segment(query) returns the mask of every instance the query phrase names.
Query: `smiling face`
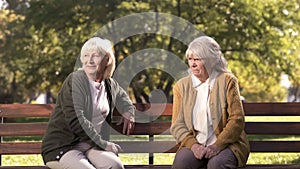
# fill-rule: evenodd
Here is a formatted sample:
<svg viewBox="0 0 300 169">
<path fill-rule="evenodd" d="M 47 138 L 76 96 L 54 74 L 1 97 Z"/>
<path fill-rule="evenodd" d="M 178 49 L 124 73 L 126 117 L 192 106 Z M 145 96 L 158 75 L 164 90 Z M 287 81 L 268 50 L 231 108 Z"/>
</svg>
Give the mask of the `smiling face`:
<svg viewBox="0 0 300 169">
<path fill-rule="evenodd" d="M 90 50 L 83 51 L 82 55 L 81 60 L 83 64 L 82 69 L 83 67 L 83 69 L 87 75 L 89 79 L 94 80 L 95 80 L 96 76 L 96 73 L 98 69 L 98 67 L 104 55 L 99 50 L 95 49 L 88 49 Z"/>
<path fill-rule="evenodd" d="M 192 54 L 187 57 L 188 61 L 188 64 L 192 73 L 202 82 L 205 82 L 208 78 L 209 76 L 207 71 L 204 65 L 203 59 L 202 61 L 200 58 L 196 57 Z"/>
</svg>

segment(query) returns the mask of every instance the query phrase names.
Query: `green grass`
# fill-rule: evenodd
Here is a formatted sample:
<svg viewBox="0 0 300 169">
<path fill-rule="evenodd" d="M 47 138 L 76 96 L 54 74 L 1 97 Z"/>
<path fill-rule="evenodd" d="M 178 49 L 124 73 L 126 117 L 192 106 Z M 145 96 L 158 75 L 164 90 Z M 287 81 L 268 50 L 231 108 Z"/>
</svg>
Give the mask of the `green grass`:
<svg viewBox="0 0 300 169">
<path fill-rule="evenodd" d="M 247 164 L 300 164 L 300 154 L 298 153 L 251 153 L 248 160 Z M 2 158 L 2 165 L 6 166 L 13 165 L 27 166 L 34 165 L 43 165 L 42 157 L 39 155 L 3 155 Z M 122 161 L 125 165 L 140 164 L 138 165 L 148 164 L 148 154 L 136 153 L 138 154 L 121 154 L 119 155 Z M 166 153 L 164 154 L 155 154 L 154 163 L 155 164 L 172 164 L 175 154 L 173 153 Z"/>
<path fill-rule="evenodd" d="M 247 164 L 300 164 L 300 153 L 251 153 L 248 160 Z M 22 166 L 31 165 L 43 165 L 43 163 L 41 155 L 2 155 L 2 166 L 18 165 Z M 121 159 L 125 165 L 140 164 L 140 165 L 144 164 L 148 164 L 148 154 L 137 153 L 135 154 L 124 154 L 119 155 Z M 300 117 L 246 117 L 246 121 L 263 121 L 261 122 L 268 121 L 270 122 L 275 121 L 289 121 L 300 122 Z M 175 154 L 173 153 L 159 153 L 154 155 L 154 164 L 172 164 Z M 300 136 L 291 136 L 287 137 L 277 136 L 249 136 L 248 138 L 252 140 L 260 140 L 264 139 L 273 140 L 289 140 L 300 141 Z M 158 140 L 168 140 L 173 139 L 172 136 L 156 136 L 155 139 Z M 147 137 L 139 136 L 131 136 L 129 140 L 147 140 Z M 118 137 L 112 137 L 112 140 L 119 140 L 128 139 L 128 137 L 122 137 L 116 136 Z M 18 140 L 20 139 L 8 139 L 10 140 Z"/>
<path fill-rule="evenodd" d="M 41 155 L 2 155 L 2 165 L 5 166 L 11 166 L 15 165 L 16 166 L 24 166 L 39 165 L 43 165 L 43 163 Z"/>
</svg>

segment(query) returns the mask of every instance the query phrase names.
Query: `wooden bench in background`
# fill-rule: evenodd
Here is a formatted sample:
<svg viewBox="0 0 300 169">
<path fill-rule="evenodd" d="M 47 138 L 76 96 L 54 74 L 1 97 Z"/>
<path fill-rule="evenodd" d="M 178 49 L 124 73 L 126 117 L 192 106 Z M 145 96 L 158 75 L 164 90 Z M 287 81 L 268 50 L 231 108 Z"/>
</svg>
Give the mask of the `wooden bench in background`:
<svg viewBox="0 0 300 169">
<path fill-rule="evenodd" d="M 15 142 L 5 141 L 7 137 L 24 136 L 42 136 L 47 126 L 47 120 L 54 107 L 54 104 L 0 104 L 0 116 L 1 120 L 0 127 L 0 135 L 1 139 L 0 146 L 0 161 L 1 155 L 30 154 L 40 154 L 41 142 Z M 154 165 L 154 161 L 153 154 L 158 153 L 175 153 L 177 149 L 174 139 L 170 139 L 159 141 L 155 139 L 155 135 L 170 135 L 169 130 L 172 111 L 172 104 L 162 105 L 156 104 L 152 104 L 150 109 L 149 105 L 136 105 L 138 110 L 149 110 L 146 112 L 141 111 L 136 118 L 148 116 L 151 122 L 140 122 L 135 125 L 134 135 L 144 135 L 148 136 L 146 141 L 114 141 L 123 147 L 124 153 L 149 153 L 149 164 L 145 165 L 126 165 L 125 168 L 170 168 L 170 165 Z M 273 135 L 285 137 L 288 136 L 300 136 L 300 121 L 270 122 L 259 121 L 261 122 L 246 122 L 245 130 L 251 139 L 251 135 L 264 135 L 266 136 Z M 244 103 L 245 116 L 300 116 L 300 103 Z M 263 140 L 250 140 L 251 148 L 251 152 L 265 153 L 266 152 L 293 152 L 300 153 L 300 141 L 295 141 L 277 140 L 279 141 L 261 139 Z M 246 166 L 247 169 L 266 168 L 278 169 L 283 168 L 300 169 L 300 164 L 252 164 Z M 45 169 L 48 167 L 42 166 L 2 166 L 0 162 L 0 169 L 24 169 L 28 168 L 33 169 Z M 18 118 L 46 118 L 41 122 L 32 122 L 33 120 L 27 123 L 20 123 Z M 121 129 L 119 126 L 113 125 L 116 130 L 113 134 L 117 134 Z"/>
</svg>

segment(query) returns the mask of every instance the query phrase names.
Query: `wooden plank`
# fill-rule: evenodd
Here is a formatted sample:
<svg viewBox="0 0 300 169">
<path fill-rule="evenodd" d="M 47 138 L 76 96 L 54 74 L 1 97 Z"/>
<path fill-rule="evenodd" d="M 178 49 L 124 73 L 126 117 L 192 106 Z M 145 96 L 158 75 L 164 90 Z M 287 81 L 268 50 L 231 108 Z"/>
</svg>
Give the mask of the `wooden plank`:
<svg viewBox="0 0 300 169">
<path fill-rule="evenodd" d="M 47 127 L 47 123 L 45 122 L 40 122 L 36 123 L 8 123 L 0 124 L 0 136 L 40 136 L 44 135 L 45 131 Z"/>
<path fill-rule="evenodd" d="M 123 149 L 123 153 L 157 153 L 172 152 L 176 152 L 177 148 L 176 142 L 172 141 L 158 141 L 154 142 L 142 141 L 116 141 L 115 143 L 119 144 L 122 148 Z M 5 143 L 0 143 L 0 154 L 40 154 L 41 152 L 41 142 L 3 142 Z"/>
<path fill-rule="evenodd" d="M 292 116 L 297 115 L 295 116 L 300 116 L 300 104 L 296 102 L 288 102 L 286 103 L 277 102 L 273 103 L 245 103 L 243 104 L 246 116 Z M 16 118 L 19 117 L 48 117 L 51 113 L 55 106 L 55 104 L 0 104 L 0 117 Z M 172 116 L 172 106 L 171 102 L 166 104 L 135 104 L 136 107 L 139 113 L 150 116 Z M 161 112 L 162 106 L 164 108 Z"/>
<path fill-rule="evenodd" d="M 245 126 L 245 130 L 247 134 L 256 135 L 300 135 L 300 126 L 298 122 L 246 122 Z M 169 128 L 170 129 L 171 122 L 154 122 L 152 123 L 137 123 L 135 124 L 135 128 L 132 134 L 143 135 L 155 135 L 166 134 L 170 134 Z M 122 129 L 122 124 L 121 126 L 117 126 L 113 123 L 113 128 L 120 133 L 121 133 Z M 118 132 L 112 132 L 115 134 Z"/>
<path fill-rule="evenodd" d="M 0 104 L 0 117 L 14 118 L 29 117 L 49 117 L 53 110 L 55 106 L 55 104 Z M 154 104 L 135 104 L 138 115 L 139 116 L 168 116 L 172 115 L 172 104 L 168 103 L 169 104 L 161 104 L 158 103 Z M 115 111 L 115 114 L 118 115 L 117 111 Z"/>
<path fill-rule="evenodd" d="M 247 134 L 256 135 L 300 135 L 300 127 L 299 123 L 295 122 L 247 122 L 245 125 L 245 130 Z M 0 136 L 39 136 L 43 135 L 45 131 L 47 126 L 47 122 L 40 122 L 38 123 L 10 123 L 0 124 Z M 170 126 L 170 122 L 156 122 L 152 123 L 136 123 L 134 132 L 131 134 L 142 135 L 151 135 L 170 134 L 169 130 Z M 121 133 L 123 125 L 117 126 L 116 124 L 112 124 L 113 128 L 117 131 L 112 132 L 115 134 Z"/>
<path fill-rule="evenodd" d="M 300 135 L 300 127 L 299 122 L 246 122 L 245 126 L 245 130 L 247 134 L 258 135 Z"/>
<path fill-rule="evenodd" d="M 251 152 L 300 152 L 300 142 L 298 141 L 250 141 L 250 146 Z"/>
<path fill-rule="evenodd" d="M 169 127 L 170 129 L 171 122 L 155 122 L 151 123 L 136 123 L 134 128 L 133 135 L 155 135 L 166 134 L 170 134 Z M 122 133 L 123 124 L 118 126 L 116 124 L 112 124 L 113 129 L 115 129 L 115 131 L 113 131 L 113 134 Z"/>
<path fill-rule="evenodd" d="M 170 103 L 163 104 L 157 103 L 153 103 L 155 104 L 134 104 L 134 105 L 136 108 L 136 116 L 145 117 L 150 117 L 167 116 L 172 116 L 172 104 Z M 113 114 L 119 116 L 120 115 L 116 109 Z"/>
<path fill-rule="evenodd" d="M 42 136 L 44 133 L 47 127 L 47 123 L 45 122 L 39 122 L 37 123 L 8 123 L 0 124 L 0 136 Z M 169 130 L 170 124 L 170 122 L 156 122 L 154 123 L 139 123 L 135 124 L 135 128 L 132 134 L 137 135 L 153 135 L 170 134 Z M 112 125 L 115 130 L 112 131 L 112 134 L 120 134 L 122 133 L 123 125 L 121 125 L 117 126 L 114 122 Z"/>
<path fill-rule="evenodd" d="M 300 116 L 300 103 L 294 102 L 277 102 L 275 103 L 245 103 L 243 104 L 245 112 L 245 115 L 250 116 Z"/>
<path fill-rule="evenodd" d="M 157 141 L 153 142 L 143 141 L 115 141 L 115 143 L 120 145 L 122 147 L 123 151 L 123 153 L 175 153 L 178 148 L 175 141 Z"/>
<path fill-rule="evenodd" d="M 122 147 L 123 151 L 122 153 L 175 153 L 178 148 L 175 141 L 157 141 L 153 142 L 143 141 L 114 141 Z M 300 141 L 250 141 L 251 152 L 300 152 Z M 19 142 L 17 143 L 0 143 L 0 154 L 40 154 L 41 142 Z"/>
<path fill-rule="evenodd" d="M 0 117 L 13 118 L 32 117 L 49 117 L 53 110 L 55 105 L 53 104 L 0 104 Z"/>
<path fill-rule="evenodd" d="M 42 143 L 40 142 L 2 142 L 4 143 L 0 143 L 0 154 L 35 154 L 40 154 L 41 152 L 41 147 Z"/>
<path fill-rule="evenodd" d="M 252 135 L 300 135 L 300 127 L 299 123 L 295 122 L 247 122 L 245 126 L 245 130 L 247 134 Z M 0 124 L 0 136 L 42 136 L 47 128 L 47 122 L 40 122 L 38 123 L 10 123 Z M 155 122 L 153 123 L 139 123 L 135 124 L 135 128 L 132 134 L 137 135 L 170 135 L 169 127 L 170 129 L 170 122 Z M 115 124 L 111 124 L 115 130 L 111 134 L 121 134 L 123 125 L 118 126 Z"/>
</svg>

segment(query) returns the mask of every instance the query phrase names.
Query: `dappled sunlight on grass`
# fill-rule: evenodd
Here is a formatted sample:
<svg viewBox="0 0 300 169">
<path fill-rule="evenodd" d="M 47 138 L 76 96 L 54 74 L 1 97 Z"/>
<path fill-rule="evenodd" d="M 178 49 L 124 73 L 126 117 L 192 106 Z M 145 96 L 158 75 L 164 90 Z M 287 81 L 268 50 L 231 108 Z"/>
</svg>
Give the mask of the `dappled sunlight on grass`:
<svg viewBox="0 0 300 169">
<path fill-rule="evenodd" d="M 251 153 L 248 160 L 247 164 L 300 164 L 300 154 L 298 153 Z M 2 165 L 5 166 L 17 165 L 21 166 L 40 165 L 44 165 L 42 159 L 43 158 L 39 155 L 3 155 L 2 158 Z M 120 154 L 119 156 L 122 161 L 124 165 L 147 165 L 149 161 L 149 155 L 145 153 L 123 153 L 125 154 Z M 154 164 L 161 165 L 171 165 L 175 156 L 175 153 L 155 153 L 154 162 Z"/>
<path fill-rule="evenodd" d="M 154 164 L 161 165 L 171 165 L 173 162 L 175 155 L 175 153 L 156 153 L 155 156 L 154 160 Z"/>
<path fill-rule="evenodd" d="M 298 153 L 251 153 L 248 160 L 247 164 L 300 164 L 300 154 Z"/>
<path fill-rule="evenodd" d="M 44 165 L 41 155 L 2 155 L 2 165 L 5 166 L 29 166 L 40 165 Z"/>
<path fill-rule="evenodd" d="M 149 158 L 148 154 L 144 153 L 133 153 L 129 154 L 125 153 L 123 154 L 119 154 L 119 156 L 124 165 L 147 165 L 149 162 L 148 158 Z"/>
</svg>

